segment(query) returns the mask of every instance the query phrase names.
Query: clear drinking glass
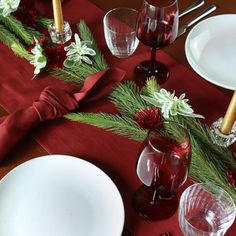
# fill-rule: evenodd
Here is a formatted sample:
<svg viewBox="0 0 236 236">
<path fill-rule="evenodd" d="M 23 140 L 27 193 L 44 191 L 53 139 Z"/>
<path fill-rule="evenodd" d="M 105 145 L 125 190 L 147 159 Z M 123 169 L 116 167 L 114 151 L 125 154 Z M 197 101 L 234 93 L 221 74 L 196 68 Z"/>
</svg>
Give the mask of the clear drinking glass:
<svg viewBox="0 0 236 236">
<path fill-rule="evenodd" d="M 113 55 L 119 58 L 124 58 L 129 56 L 133 54 L 137 47 L 139 42 L 136 37 L 136 33 L 135 29 L 137 16 L 138 12 L 136 10 L 129 8 L 115 8 L 106 13 L 103 20 L 105 38 L 107 45 L 109 49 Z"/>
<path fill-rule="evenodd" d="M 185 236 L 220 236 L 225 234 L 229 227 L 233 224 L 235 217 L 235 207 L 234 203 L 232 199 L 226 191 L 219 187 L 209 183 L 198 183 L 192 185 L 185 190 L 182 195 L 180 200 L 179 209 L 179 221 L 180 227 Z"/>
</svg>

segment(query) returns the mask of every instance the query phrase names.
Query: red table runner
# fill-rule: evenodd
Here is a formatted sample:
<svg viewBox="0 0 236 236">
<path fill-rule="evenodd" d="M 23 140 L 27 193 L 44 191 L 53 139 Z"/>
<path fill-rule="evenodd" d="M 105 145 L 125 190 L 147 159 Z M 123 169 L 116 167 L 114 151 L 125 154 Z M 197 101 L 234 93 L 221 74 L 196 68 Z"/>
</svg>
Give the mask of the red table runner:
<svg viewBox="0 0 236 236">
<path fill-rule="evenodd" d="M 132 194 L 141 184 L 136 175 L 135 168 L 139 143 L 92 126 L 70 122 L 64 119 L 59 119 L 44 123 L 33 130 L 33 136 L 39 144 L 43 146 L 50 154 L 64 154 L 71 155 L 83 158 L 93 163 L 105 171 L 116 184 L 123 198 L 125 207 L 126 217 L 125 225 L 131 232 L 138 236 L 156 236 L 165 231 L 169 231 L 176 235 L 182 235 L 178 225 L 177 213 L 169 219 L 162 222 L 151 222 L 145 221 L 136 215 L 132 207 Z M 61 88 L 65 88 L 69 91 L 74 91 L 75 88 L 66 83 L 57 80 L 49 76 L 42 77 L 31 80 L 34 68 L 26 61 L 18 58 L 7 48 L 1 44 L 0 47 L 0 69 L 1 73 L 0 78 L 0 103 L 8 112 L 12 112 L 20 108 L 23 108 L 31 104 L 33 100 L 37 99 L 41 91 L 48 85 Z M 170 67 L 171 73 L 170 79 L 162 86 L 170 90 L 175 90 L 178 95 L 185 92 L 196 113 L 203 114 L 206 118 L 206 122 L 210 124 L 219 117 L 224 115 L 230 99 L 218 88 L 210 84 L 202 79 L 196 74 L 184 66 L 179 64 L 164 52 L 158 52 L 158 58 Z M 104 12 L 86 0 L 69 0 L 63 2 L 63 6 L 64 18 L 73 25 L 83 18 L 91 29 L 98 44 L 105 56 L 109 64 L 123 69 L 127 71 L 127 79 L 134 79 L 133 69 L 141 60 L 149 58 L 150 51 L 147 47 L 140 45 L 134 55 L 127 59 L 118 59 L 112 56 L 106 47 L 103 34 L 102 21 Z M 86 111 L 97 111 L 114 112 L 115 110 L 113 106 L 107 102 L 100 101 L 92 106 L 83 108 Z M 41 3 L 36 1 L 36 6 L 44 16 L 52 16 L 52 12 L 50 6 L 52 1 L 42 1 Z M 233 235 L 233 226 L 226 235 L 228 236 Z"/>
</svg>

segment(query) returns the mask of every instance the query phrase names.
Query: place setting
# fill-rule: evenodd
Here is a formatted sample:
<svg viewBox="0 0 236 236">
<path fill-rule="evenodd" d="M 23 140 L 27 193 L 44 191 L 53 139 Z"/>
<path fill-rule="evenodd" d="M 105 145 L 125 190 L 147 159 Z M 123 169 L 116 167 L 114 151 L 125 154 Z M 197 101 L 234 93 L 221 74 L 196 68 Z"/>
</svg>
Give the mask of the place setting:
<svg viewBox="0 0 236 236">
<path fill-rule="evenodd" d="M 53 126 L 55 120 L 59 120 L 53 129 L 65 138 L 59 142 L 64 144 L 53 150 L 54 141 L 47 143 L 50 151 L 48 155 L 36 157 L 17 166 L 0 180 L 0 236 L 40 236 L 88 235 L 141 236 L 144 232 L 143 225 L 150 226 L 150 232 L 166 221 L 177 220 L 178 231 L 187 236 L 225 235 L 234 222 L 236 214 L 236 170 L 235 153 L 231 148 L 236 139 L 236 94 L 234 93 L 223 114 L 210 127 L 204 122 L 205 117 L 192 107 L 189 93 L 181 92 L 164 84 L 176 78 L 176 71 L 158 54 L 169 45 L 174 45 L 176 40 L 184 34 L 188 34 L 185 43 L 185 55 L 192 69 L 202 78 L 216 86 L 235 91 L 233 68 L 235 63 L 234 38 L 232 31 L 235 14 L 209 15 L 218 8 L 214 5 L 204 7 L 204 0 L 197 1 L 179 13 L 179 2 L 175 0 L 161 1 L 143 0 L 139 10 L 127 7 L 117 7 L 102 13 L 100 28 L 104 34 L 103 40 L 106 44 L 106 54 L 101 50 L 92 26 L 86 23 L 86 19 L 81 19 L 75 24 L 65 19 L 63 11 L 71 2 L 58 0 L 51 1 L 53 19 L 41 16 L 33 9 L 27 22 L 22 15 L 26 11 L 19 2 L 10 3 L 6 0 L 0 7 L 0 42 L 22 60 L 34 68 L 33 74 L 28 83 L 34 83 L 45 78 L 46 85 L 48 75 L 56 81 L 38 92 L 34 100 L 28 102 L 28 106 L 18 109 L 3 118 L 0 124 L 0 156 L 1 160 L 27 135 L 37 129 Z M 91 128 L 90 144 L 98 138 L 98 143 L 107 142 L 95 134 L 105 131 L 109 140 L 113 135 L 121 137 L 121 144 L 117 143 L 114 148 L 107 145 L 109 158 L 106 163 L 106 150 L 95 157 L 90 155 L 54 154 L 60 149 L 62 154 L 69 150 L 74 150 L 79 142 L 89 137 L 85 132 L 87 124 Z M 114 157 L 109 154 L 125 147 L 129 141 L 136 145 L 135 150 L 136 156 L 129 157 L 123 167 L 118 160 L 119 152 Z M 166 232 L 157 231 L 160 236 L 176 236 L 175 232 L 166 228 Z M 123 182 L 131 183 L 130 179 L 135 180 L 129 192 L 124 192 Z M 116 65 L 115 60 L 127 62 L 128 72 Z M 138 48 L 144 45 L 150 54 L 136 54 Z M 188 14 L 193 14 L 192 18 L 183 25 L 181 20 Z M 108 51 L 114 58 L 111 63 L 106 60 Z M 83 131 L 77 136 L 73 136 L 81 126 Z M 198 13 L 194 15 L 194 10 L 202 8 Z M 66 127 L 76 127 L 72 132 Z M 127 78 L 131 71 L 134 77 Z M 123 180 L 113 178 L 120 175 Z M 133 225 L 131 219 L 126 218 L 134 216 Z M 135 64 L 131 59 L 136 55 Z M 186 183 L 189 187 L 182 189 Z M 134 224 L 141 224 L 140 228 Z M 104 147 L 96 147 L 100 150 Z M 110 175 L 114 171 L 116 175 Z"/>
</svg>

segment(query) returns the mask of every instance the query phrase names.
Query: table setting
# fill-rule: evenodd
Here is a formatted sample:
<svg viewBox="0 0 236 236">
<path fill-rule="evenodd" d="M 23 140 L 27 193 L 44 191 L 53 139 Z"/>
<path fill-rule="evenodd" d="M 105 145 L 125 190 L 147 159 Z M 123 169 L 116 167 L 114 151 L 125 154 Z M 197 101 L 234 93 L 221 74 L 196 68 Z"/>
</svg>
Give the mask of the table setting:
<svg viewBox="0 0 236 236">
<path fill-rule="evenodd" d="M 144 0 L 140 1 L 66 0 L 39 1 L 17 0 L 0 0 L 0 82 L 1 121 L 0 126 L 0 235 L 7 236 L 48 235 L 120 235 L 125 236 L 162 235 L 181 236 L 220 235 L 233 236 L 235 231 L 236 175 L 235 144 L 236 134 L 236 97 L 234 79 L 235 50 L 233 29 L 235 16 L 234 3 L 222 3 L 218 0 L 204 1 L 169 0 L 165 1 Z"/>
</svg>

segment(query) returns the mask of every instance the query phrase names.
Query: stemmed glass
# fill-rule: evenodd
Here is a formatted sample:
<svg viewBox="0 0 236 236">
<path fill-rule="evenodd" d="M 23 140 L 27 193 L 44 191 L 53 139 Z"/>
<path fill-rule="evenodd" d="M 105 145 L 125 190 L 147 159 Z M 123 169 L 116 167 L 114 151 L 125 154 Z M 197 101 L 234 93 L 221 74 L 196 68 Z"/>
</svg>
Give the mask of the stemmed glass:
<svg viewBox="0 0 236 236">
<path fill-rule="evenodd" d="M 149 131 L 147 139 L 144 143 L 143 147 L 138 158 L 136 171 L 139 178 L 144 185 L 142 186 L 135 192 L 133 200 L 135 210 L 143 217 L 149 220 L 160 220 L 165 219 L 174 214 L 178 206 L 178 201 L 174 191 L 184 183 L 187 178 L 189 165 L 191 158 L 191 150 L 189 136 L 185 129 L 180 125 L 172 121 L 162 122 L 155 126 L 155 128 Z"/>
<path fill-rule="evenodd" d="M 178 33 L 178 5 L 177 0 L 160 0 L 156 1 L 152 0 L 144 0 L 137 19 L 136 30 L 137 38 L 144 44 L 151 47 L 151 60 L 142 61 L 135 69 L 136 80 L 139 84 L 144 85 L 147 77 L 153 76 L 157 79 L 158 83 L 162 83 L 166 81 L 169 76 L 169 70 L 165 65 L 158 61 L 156 61 L 156 49 L 160 49 L 167 45 L 171 44 L 176 38 Z"/>
</svg>

